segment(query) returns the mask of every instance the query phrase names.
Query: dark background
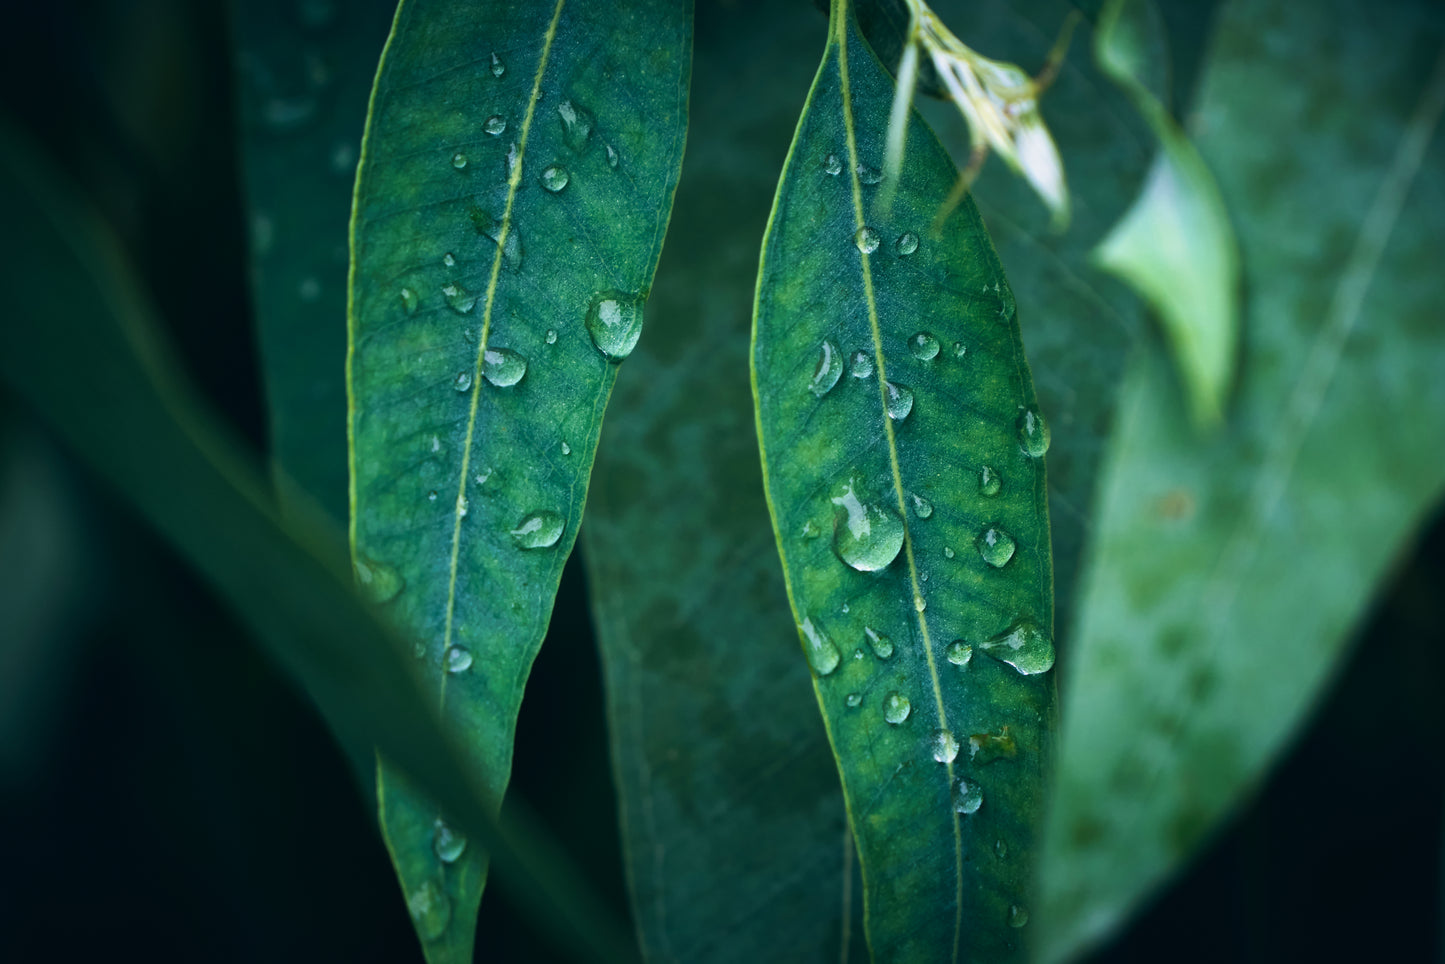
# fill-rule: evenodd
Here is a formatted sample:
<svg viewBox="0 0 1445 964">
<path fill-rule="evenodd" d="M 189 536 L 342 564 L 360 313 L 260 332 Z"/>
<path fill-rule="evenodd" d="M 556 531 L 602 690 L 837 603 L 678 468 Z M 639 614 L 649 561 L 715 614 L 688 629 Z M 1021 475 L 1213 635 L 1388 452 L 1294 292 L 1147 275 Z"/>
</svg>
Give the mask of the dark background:
<svg viewBox="0 0 1445 964">
<path fill-rule="evenodd" d="M 235 619 L 130 509 L 92 478 L 0 387 L 0 545 L 32 547 L 0 569 L 0 585 L 39 603 L 42 644 L 23 651 L 6 644 L 5 593 L 0 590 L 0 962 L 141 955 L 153 961 L 421 960 L 400 893 L 355 776 L 313 710 L 252 647 Z M 1437 517 L 1388 583 L 1322 706 L 1251 804 L 1098 961 L 1441 960 L 1445 732 L 1445 519 Z M 260 452 L 266 443 L 246 272 L 228 30 L 224 5 L 179 0 L 66 0 L 11 9 L 0 38 L 0 110 L 36 136 L 119 231 L 199 385 Z M 570 562 L 520 718 L 513 785 L 622 915 L 627 909 L 599 680 L 582 569 Z M 512 962 L 552 960 L 550 947 L 494 886 L 482 901 L 479 960 Z"/>
</svg>

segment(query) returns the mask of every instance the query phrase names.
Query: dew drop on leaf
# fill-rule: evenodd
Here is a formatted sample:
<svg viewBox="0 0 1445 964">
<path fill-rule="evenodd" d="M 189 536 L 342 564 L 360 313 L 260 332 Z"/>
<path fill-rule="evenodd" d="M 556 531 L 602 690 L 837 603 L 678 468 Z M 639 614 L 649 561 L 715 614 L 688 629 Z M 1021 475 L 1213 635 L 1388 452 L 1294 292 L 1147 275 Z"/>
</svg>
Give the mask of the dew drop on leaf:
<svg viewBox="0 0 1445 964">
<path fill-rule="evenodd" d="M 857 692 L 852 692 L 847 695 L 845 700 L 846 704 L 849 708 L 857 708 L 862 702 L 862 694 Z"/>
<path fill-rule="evenodd" d="M 928 500 L 916 494 L 910 494 L 910 500 L 913 511 L 916 517 L 920 519 L 926 519 L 930 518 L 934 510 L 933 504 Z"/>
<path fill-rule="evenodd" d="M 865 627 L 864 632 L 870 647 L 876 656 L 880 659 L 888 659 L 894 654 L 894 645 L 889 636 L 877 632 L 870 627 Z"/>
<path fill-rule="evenodd" d="M 434 822 L 432 842 L 434 851 L 439 860 L 446 864 L 454 863 L 466 849 L 467 843 L 465 836 L 449 827 L 442 818 L 438 817 Z"/>
<path fill-rule="evenodd" d="M 836 176 L 842 171 L 842 163 L 837 154 L 829 153 L 824 160 L 824 169 L 825 173 L 831 176 Z"/>
<path fill-rule="evenodd" d="M 973 653 L 972 646 L 961 640 L 955 640 L 945 648 L 945 658 L 953 665 L 966 666 L 971 661 Z"/>
<path fill-rule="evenodd" d="M 419 936 L 425 941 L 435 941 L 444 934 L 450 922 L 451 916 L 451 907 L 449 899 L 440 885 L 434 881 L 428 880 L 410 894 L 407 903 L 409 913 Z"/>
<path fill-rule="evenodd" d="M 540 179 L 542 186 L 549 192 L 555 194 L 560 192 L 567 187 L 570 179 L 569 172 L 563 167 L 559 165 L 550 165 L 542 171 Z"/>
<path fill-rule="evenodd" d="M 928 361 L 936 358 L 940 351 L 941 346 L 939 340 L 929 332 L 921 331 L 913 335 L 909 340 L 909 348 L 914 357 L 923 361 Z"/>
<path fill-rule="evenodd" d="M 866 225 L 857 229 L 855 236 L 855 243 L 859 251 L 869 255 L 879 248 L 880 239 L 876 230 Z"/>
<path fill-rule="evenodd" d="M 483 372 L 487 381 L 497 387 L 509 387 L 517 384 L 525 376 L 528 366 L 527 359 L 518 353 L 506 348 L 488 348 L 483 354 Z"/>
<path fill-rule="evenodd" d="M 404 579 L 394 567 L 359 555 L 353 562 L 353 569 L 358 587 L 368 600 L 375 604 L 383 604 L 395 598 L 403 589 L 405 585 Z"/>
<path fill-rule="evenodd" d="M 464 672 L 472 666 L 473 656 L 471 652 L 464 647 L 455 645 L 448 648 L 445 659 L 447 672 L 452 674 Z"/>
<path fill-rule="evenodd" d="M 850 480 L 830 501 L 837 509 L 834 531 L 834 550 L 843 562 L 858 571 L 869 572 L 885 568 L 897 557 L 903 545 L 905 532 L 903 521 L 892 510 L 862 502 L 855 492 L 854 481 Z"/>
<path fill-rule="evenodd" d="M 1029 922 L 1029 913 L 1023 906 L 1014 904 L 1010 907 L 1008 919 L 1008 925 L 1012 928 L 1018 929 L 1023 927 Z"/>
<path fill-rule="evenodd" d="M 415 314 L 419 304 L 419 299 L 416 293 L 410 288 L 404 287 L 400 289 L 400 296 L 405 312 L 409 315 Z"/>
<path fill-rule="evenodd" d="M 816 397 L 821 397 L 828 393 L 838 382 L 844 368 L 844 361 L 837 346 L 829 340 L 824 340 L 820 345 L 819 354 L 814 373 L 809 384 L 809 389 Z"/>
<path fill-rule="evenodd" d="M 984 561 L 995 568 L 1002 568 L 1014 557 L 1016 546 L 1014 539 L 1004 530 L 994 527 L 990 527 L 980 534 L 976 542 L 980 555 Z"/>
<path fill-rule="evenodd" d="M 455 256 L 450 252 L 444 253 L 443 261 L 443 265 L 447 267 L 455 267 L 456 262 Z"/>
<path fill-rule="evenodd" d="M 560 539 L 565 527 L 565 522 L 559 513 L 545 510 L 530 513 L 522 518 L 510 533 L 519 547 L 528 550 L 553 547 Z"/>
<path fill-rule="evenodd" d="M 948 729 L 940 729 L 935 732 L 932 742 L 932 753 L 934 761 L 945 764 L 953 763 L 959 752 L 960 746 L 958 741 Z"/>
<path fill-rule="evenodd" d="M 452 282 L 442 286 L 441 291 L 449 307 L 459 314 L 468 314 L 475 306 L 477 299 L 475 295 L 459 283 Z"/>
<path fill-rule="evenodd" d="M 565 100 L 558 105 L 557 110 L 562 125 L 564 141 L 571 150 L 579 153 L 585 149 L 595 124 L 595 118 L 591 112 L 569 100 Z"/>
<path fill-rule="evenodd" d="M 452 165 L 455 169 L 460 170 L 465 169 L 468 163 L 468 159 L 466 154 L 458 152 L 453 155 L 452 160 Z"/>
<path fill-rule="evenodd" d="M 472 374 L 464 371 L 458 373 L 453 383 L 454 389 L 460 393 L 466 393 L 472 386 Z"/>
<path fill-rule="evenodd" d="M 1030 620 L 1022 620 L 1002 634 L 980 644 L 980 648 L 990 656 L 1008 664 L 1024 675 L 1034 675 L 1049 671 L 1055 663 L 1055 651 L 1052 639 Z"/>
<path fill-rule="evenodd" d="M 609 292 L 594 296 L 586 316 L 586 328 L 595 346 L 609 361 L 620 362 L 629 356 L 639 340 L 643 324 L 643 304 L 640 296 Z"/>
<path fill-rule="evenodd" d="M 1026 454 L 1033 458 L 1041 458 L 1048 450 L 1051 439 L 1049 427 L 1040 413 L 1035 408 L 1029 407 L 1018 418 L 1018 429 L 1021 447 Z"/>
<path fill-rule="evenodd" d="M 896 725 L 902 724 L 911 713 L 911 704 L 908 698 L 897 692 L 892 692 L 885 699 L 883 704 L 884 718 L 889 724 Z"/>
<path fill-rule="evenodd" d="M 910 231 L 900 235 L 896 242 L 896 248 L 899 254 L 903 256 L 911 255 L 916 252 L 919 246 L 919 239 L 916 233 Z"/>
<path fill-rule="evenodd" d="M 490 59 L 490 72 L 494 77 L 499 78 L 505 74 L 506 68 L 504 63 L 494 51 Z"/>
<path fill-rule="evenodd" d="M 880 170 L 863 164 L 859 164 L 856 169 L 857 174 L 859 179 L 863 184 L 872 186 L 881 182 L 882 175 Z"/>
<path fill-rule="evenodd" d="M 850 356 L 849 369 L 852 376 L 859 379 L 865 379 L 871 376 L 874 370 L 873 358 L 866 352 L 862 350 L 857 350 Z"/>
<path fill-rule="evenodd" d="M 800 627 L 804 640 L 806 657 L 810 665 L 818 676 L 826 676 L 835 670 L 841 661 L 841 655 L 836 646 L 823 630 L 809 618 L 804 619 Z"/>
<path fill-rule="evenodd" d="M 499 136 L 505 132 L 507 127 L 506 119 L 500 115 L 493 115 L 484 120 L 483 129 L 488 135 L 495 136 Z"/>
<path fill-rule="evenodd" d="M 992 497 L 998 495 L 1001 490 L 1001 477 L 997 471 L 990 466 L 983 466 L 980 471 L 979 480 L 979 493 L 985 496 Z"/>
<path fill-rule="evenodd" d="M 546 332 L 545 339 L 546 344 L 551 345 L 556 343 L 557 339 L 557 331 L 550 329 Z"/>
<path fill-rule="evenodd" d="M 912 390 L 905 386 L 889 382 L 886 385 L 886 408 L 889 418 L 895 421 L 902 421 L 908 417 L 912 410 L 914 402 L 914 396 Z"/>
<path fill-rule="evenodd" d="M 969 781 L 961 777 L 956 781 L 953 791 L 953 805 L 955 812 L 962 814 L 974 814 L 981 808 L 983 801 L 983 794 L 981 786 L 975 781 Z"/>
</svg>

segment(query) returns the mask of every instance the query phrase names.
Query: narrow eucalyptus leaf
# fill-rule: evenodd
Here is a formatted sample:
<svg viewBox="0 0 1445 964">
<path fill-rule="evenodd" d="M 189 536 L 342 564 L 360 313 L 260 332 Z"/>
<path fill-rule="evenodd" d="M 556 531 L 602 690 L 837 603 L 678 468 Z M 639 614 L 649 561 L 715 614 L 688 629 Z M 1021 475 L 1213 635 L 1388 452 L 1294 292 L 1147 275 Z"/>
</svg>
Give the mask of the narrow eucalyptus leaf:
<svg viewBox="0 0 1445 964">
<path fill-rule="evenodd" d="M 408 0 L 400 6 L 377 77 L 356 186 L 347 372 L 351 403 L 352 545 L 359 583 L 418 639 L 417 668 L 498 800 L 510 769 L 514 727 L 525 681 L 547 625 L 564 561 L 576 537 L 602 416 L 618 367 L 637 342 L 678 175 L 685 129 L 691 29 L 691 5 L 663 0 L 476 4 L 450 0 Z M 382 766 L 378 779 L 383 828 L 429 961 L 469 961 L 487 856 L 477 845 L 458 849 L 445 833 L 449 816 Z"/>
<path fill-rule="evenodd" d="M 1044 466 L 1051 433 L 1038 411 L 1009 288 L 974 205 L 965 201 L 934 236 L 928 228 L 958 171 L 921 118 L 911 119 L 910 148 L 890 210 L 880 209 L 868 172 L 880 165 L 894 85 L 860 35 L 847 0 L 833 6 L 829 42 L 782 177 L 764 246 L 755 311 L 753 374 L 765 482 L 791 603 L 842 778 L 866 888 L 866 929 L 875 961 L 1022 960 L 1030 905 L 1030 868 L 1051 752 L 1054 709 L 1051 565 Z M 843 158 L 840 174 L 829 174 L 828 154 Z"/>
</svg>

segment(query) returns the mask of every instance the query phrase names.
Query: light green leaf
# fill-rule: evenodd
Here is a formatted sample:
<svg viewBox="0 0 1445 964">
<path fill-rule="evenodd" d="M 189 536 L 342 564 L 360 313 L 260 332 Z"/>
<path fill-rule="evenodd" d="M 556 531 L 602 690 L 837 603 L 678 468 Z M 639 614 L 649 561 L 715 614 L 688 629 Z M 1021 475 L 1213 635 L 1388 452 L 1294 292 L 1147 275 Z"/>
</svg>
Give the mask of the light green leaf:
<svg viewBox="0 0 1445 964">
<path fill-rule="evenodd" d="M 356 191 L 348 369 L 352 416 L 352 544 L 359 580 L 419 640 L 420 671 L 498 799 L 505 786 L 523 685 L 546 628 L 562 567 L 576 536 L 603 411 L 620 362 L 636 343 L 677 180 L 685 129 L 691 6 L 663 0 L 620 0 L 603 10 L 575 2 L 475 4 L 446 0 L 410 0 L 400 6 L 374 90 Z M 485 856 L 477 846 L 458 847 L 434 805 L 382 768 L 378 783 L 384 831 L 410 904 L 444 893 L 453 913 L 417 928 L 430 961 L 471 960 L 476 908 L 485 874 Z"/>
<path fill-rule="evenodd" d="M 861 894 L 838 776 L 795 638 L 762 486 L 748 370 L 749 334 L 758 249 L 785 156 L 816 65 L 796 52 L 816 48 L 826 34 L 826 20 L 805 4 L 752 0 L 742 7 L 713 2 L 699 5 L 688 152 L 668 238 L 649 305 L 648 332 L 619 376 L 600 447 L 582 536 L 608 690 L 608 715 L 632 903 L 646 956 L 652 962 L 792 964 L 867 960 L 861 925 Z"/>
<path fill-rule="evenodd" d="M 1239 337 L 1239 254 L 1229 217 L 1207 164 L 1144 80 L 1152 71 L 1149 49 L 1158 46 L 1157 12 L 1148 0 L 1109 0 L 1102 14 L 1094 36 L 1094 49 L 1100 68 L 1127 92 L 1160 141 L 1161 148 L 1136 203 L 1095 251 L 1098 264 L 1132 286 L 1155 310 L 1168 339 L 1196 424 L 1216 426 L 1222 418 L 1233 378 Z"/>
<path fill-rule="evenodd" d="M 1439 239 L 1445 231 L 1445 148 L 1438 131 L 1445 100 L 1445 30 L 1426 2 L 1387 5 L 1335 0 L 1324 9 L 1276 0 L 1234 0 L 1225 7 L 1197 106 L 1197 142 L 1239 224 L 1248 315 L 1238 402 L 1218 437 L 1198 439 L 1157 346 L 1140 353 L 1126 379 L 1119 427 L 1111 445 L 1068 675 L 1060 775 L 1044 861 L 1046 959 L 1069 958 L 1104 936 L 1192 854 L 1260 779 L 1328 678 L 1376 586 L 1445 485 L 1445 466 L 1433 441 L 1445 436 L 1445 329 L 1440 324 Z"/>
<path fill-rule="evenodd" d="M 765 482 L 792 605 L 839 767 L 864 874 L 867 938 L 877 961 L 1021 960 L 1029 905 L 1029 873 L 1053 737 L 1052 589 L 1043 455 L 1049 433 L 1037 411 L 1010 290 L 974 206 L 961 204 L 935 238 L 928 227 L 958 172 L 925 124 L 915 117 L 897 194 L 888 214 L 873 206 L 894 85 L 860 36 L 846 0 L 834 3 L 829 43 L 783 175 L 763 251 L 755 313 L 753 369 Z"/>
</svg>

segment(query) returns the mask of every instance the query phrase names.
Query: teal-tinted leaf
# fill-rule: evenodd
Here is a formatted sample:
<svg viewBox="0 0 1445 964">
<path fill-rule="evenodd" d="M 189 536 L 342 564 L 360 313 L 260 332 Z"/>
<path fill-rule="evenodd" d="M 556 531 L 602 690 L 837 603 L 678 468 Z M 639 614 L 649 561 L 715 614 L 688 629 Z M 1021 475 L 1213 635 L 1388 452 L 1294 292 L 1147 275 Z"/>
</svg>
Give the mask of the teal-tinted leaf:
<svg viewBox="0 0 1445 964">
<path fill-rule="evenodd" d="M 283 519 L 262 477 L 184 382 L 112 238 L 89 211 L 78 208 L 30 147 L 0 125 L 0 251 L 11 322 L 0 326 L 0 373 L 7 385 L 44 417 L 81 457 L 117 487 L 229 601 L 273 659 L 304 688 L 344 745 L 375 745 L 454 814 L 459 827 L 486 843 L 525 907 L 577 955 L 598 960 L 628 959 L 626 938 L 568 871 L 563 857 L 513 817 L 501 828 L 487 803 L 487 785 L 438 719 L 432 699 L 418 687 L 404 641 L 356 600 L 341 538 L 300 503 Z"/>
<path fill-rule="evenodd" d="M 249 210 L 251 279 L 270 430 L 270 454 L 279 482 L 292 481 L 341 522 L 347 515 L 346 405 L 344 375 L 346 343 L 347 233 L 356 168 L 370 89 L 397 0 L 364 0 L 347 3 L 299 3 L 294 0 L 255 0 L 233 5 L 246 198 Z"/>
<path fill-rule="evenodd" d="M 609 695 L 608 712 L 632 904 L 646 955 L 653 962 L 792 964 L 866 960 L 859 885 L 838 777 L 795 636 L 762 488 L 748 372 L 748 344 L 758 251 L 780 170 L 816 65 L 796 55 L 822 41 L 827 22 L 805 4 L 752 0 L 747 4 L 699 4 L 688 151 L 667 242 L 649 305 L 648 333 L 620 374 L 601 441 L 582 537 Z"/>
<path fill-rule="evenodd" d="M 691 6 L 663 0 L 620 0 L 603 9 L 574 2 L 475 4 L 443 0 L 413 0 L 400 6 L 376 82 L 358 179 L 354 218 L 348 371 L 352 413 L 352 541 L 358 579 L 419 640 L 419 669 L 498 799 L 505 785 L 523 685 L 546 628 L 562 567 L 576 536 L 601 419 L 619 361 L 635 346 L 678 175 L 684 136 L 691 25 Z M 443 894 L 453 909 L 445 921 L 426 918 L 418 929 L 430 960 L 469 960 L 486 858 L 479 847 L 448 847 L 442 813 L 384 772 L 378 778 L 384 829 L 409 903 L 430 906 L 433 894 Z"/>
<path fill-rule="evenodd" d="M 1162 73 L 1150 63 L 1149 50 L 1158 46 L 1157 14 L 1149 0 L 1109 0 L 1102 14 L 1093 41 L 1099 67 L 1128 93 L 1162 145 L 1137 202 L 1096 250 L 1097 263 L 1132 286 L 1155 309 L 1168 340 L 1196 423 L 1212 426 L 1220 421 L 1233 377 L 1239 337 L 1239 255 L 1229 217 L 1210 170 L 1192 143 L 1147 84 L 1146 77 Z"/>
<path fill-rule="evenodd" d="M 1445 234 L 1445 147 L 1438 128 L 1445 97 L 1445 27 L 1429 3 L 1376 4 L 1338 0 L 1324 10 L 1276 0 L 1233 0 L 1224 10 L 1197 106 L 1198 142 L 1238 223 L 1248 302 L 1239 397 L 1219 437 L 1197 438 L 1158 349 L 1142 353 L 1127 377 L 1120 425 L 1111 445 L 1067 685 L 1061 771 L 1044 860 L 1047 958 L 1064 958 L 1103 936 L 1188 857 L 1258 780 L 1325 682 L 1377 583 L 1445 484 L 1445 466 L 1433 441 L 1445 436 L 1445 328 L 1440 325 L 1439 239 Z"/>
<path fill-rule="evenodd" d="M 928 227 L 958 172 L 925 124 L 915 117 L 897 193 L 887 214 L 874 205 L 875 189 L 859 171 L 879 166 L 894 85 L 860 36 L 846 1 L 834 4 L 830 40 L 784 171 L 763 251 L 755 313 L 753 368 L 765 482 L 792 606 L 839 766 L 863 869 L 869 944 L 877 961 L 1006 960 L 1022 958 L 1034 833 L 1049 764 L 1053 715 L 1051 574 L 1043 455 L 1049 432 L 1038 413 L 1009 288 L 974 206 L 965 202 L 934 237 Z M 830 174 L 829 153 L 844 159 L 839 174 Z M 995 494 L 983 471 L 1002 480 Z"/>
</svg>

